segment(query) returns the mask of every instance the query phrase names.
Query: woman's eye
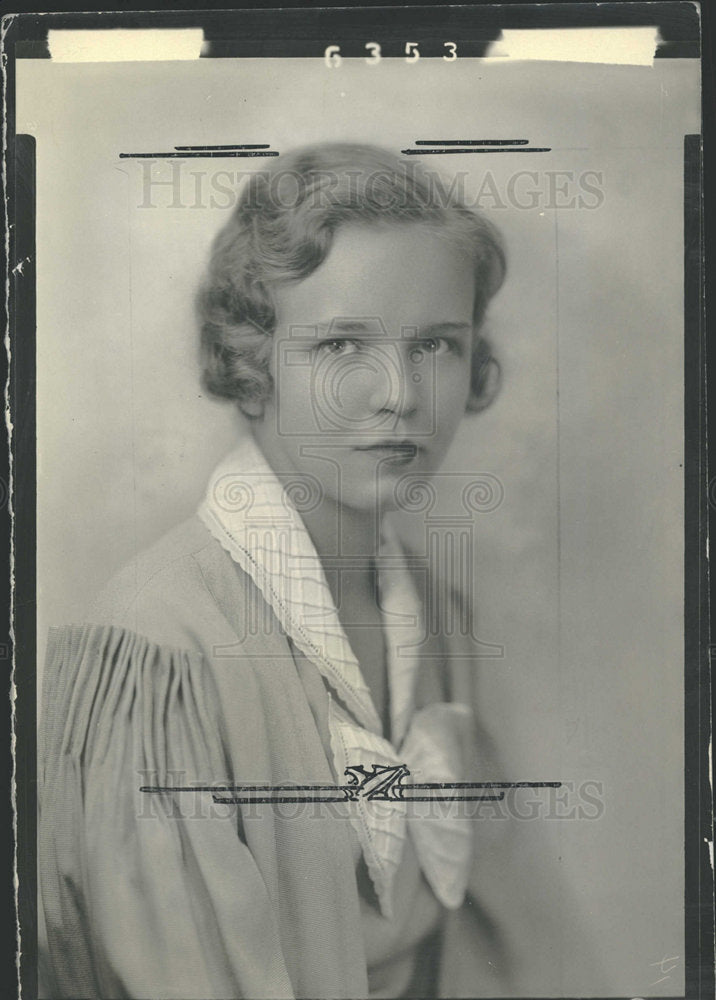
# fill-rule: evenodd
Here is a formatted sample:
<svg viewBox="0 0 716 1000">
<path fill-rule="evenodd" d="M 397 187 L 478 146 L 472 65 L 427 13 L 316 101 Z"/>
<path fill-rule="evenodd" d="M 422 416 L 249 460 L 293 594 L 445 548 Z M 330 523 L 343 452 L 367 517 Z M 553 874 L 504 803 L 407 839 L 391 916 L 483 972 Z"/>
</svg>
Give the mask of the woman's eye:
<svg viewBox="0 0 716 1000">
<path fill-rule="evenodd" d="M 445 337 L 430 337 L 419 341 L 414 350 L 421 353 L 437 355 L 448 353 L 451 348 L 450 342 Z"/>
<path fill-rule="evenodd" d="M 341 338 L 321 341 L 317 346 L 318 350 L 329 354 L 338 355 L 346 355 L 352 353 L 358 349 L 357 344 L 353 341 Z"/>
</svg>

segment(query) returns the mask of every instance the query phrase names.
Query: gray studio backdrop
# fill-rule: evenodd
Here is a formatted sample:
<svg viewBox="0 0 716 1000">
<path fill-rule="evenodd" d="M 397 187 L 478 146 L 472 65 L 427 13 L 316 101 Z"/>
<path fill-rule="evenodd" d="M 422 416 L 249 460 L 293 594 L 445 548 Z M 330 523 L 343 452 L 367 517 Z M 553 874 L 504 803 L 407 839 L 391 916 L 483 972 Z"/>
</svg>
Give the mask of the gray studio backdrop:
<svg viewBox="0 0 716 1000">
<path fill-rule="evenodd" d="M 419 138 L 526 138 L 549 153 L 426 157 L 429 166 L 445 173 L 464 172 L 466 188 L 501 227 L 509 250 L 509 277 L 489 316 L 503 371 L 502 394 L 488 412 L 465 420 L 445 469 L 497 476 L 505 495 L 496 509 L 474 514 L 479 637 L 504 647 L 504 657 L 483 664 L 485 714 L 514 778 L 597 782 L 597 819 L 551 819 L 560 865 L 581 901 L 614 995 L 674 995 L 683 990 L 682 784 L 683 324 L 682 158 L 684 133 L 698 131 L 698 66 L 690 60 L 661 60 L 650 67 L 432 60 L 386 60 L 374 67 L 353 59 L 331 72 L 321 60 L 224 60 L 185 62 L 61 65 L 46 61 L 18 61 L 18 130 L 38 137 L 38 632 L 41 651 L 48 625 L 79 620 L 96 591 L 120 565 L 196 507 L 210 469 L 243 431 L 232 407 L 208 400 L 199 386 L 192 298 L 211 238 L 233 204 L 237 173 L 263 161 L 192 159 L 180 166 L 119 158 L 119 152 L 163 152 L 179 144 L 270 143 L 277 151 L 326 138 L 375 142 L 400 151 Z M 557 955 L 566 994 L 589 993 L 575 956 Z M 180 192 L 146 182 L 170 178 L 178 168 Z"/>
</svg>

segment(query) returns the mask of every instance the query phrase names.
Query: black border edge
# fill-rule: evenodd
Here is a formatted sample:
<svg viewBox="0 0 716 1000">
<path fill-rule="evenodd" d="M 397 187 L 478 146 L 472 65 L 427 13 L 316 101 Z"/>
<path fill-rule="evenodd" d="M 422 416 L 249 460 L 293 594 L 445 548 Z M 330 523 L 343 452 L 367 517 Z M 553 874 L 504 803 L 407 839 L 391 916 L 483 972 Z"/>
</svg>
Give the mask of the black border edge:
<svg viewBox="0 0 716 1000">
<path fill-rule="evenodd" d="M 706 445 L 706 352 L 703 287 L 704 283 L 702 176 L 702 143 L 700 135 L 686 135 L 684 141 L 684 300 L 685 560 L 685 602 L 684 615 L 685 637 L 684 709 L 685 825 L 685 971 L 686 997 L 696 1000 L 714 996 L 713 879 L 708 844 L 712 836 L 712 810 L 709 763 L 709 742 L 711 725 L 709 622 L 708 521 L 708 471 Z"/>
<path fill-rule="evenodd" d="M 29 135 L 15 135 L 7 154 L 11 273 L 9 302 L 12 351 L 10 370 L 10 403 L 12 415 L 13 507 L 14 594 L 13 599 L 15 711 L 15 758 L 14 762 L 16 823 L 17 907 L 20 924 L 20 980 L 23 998 L 37 997 L 37 901 L 36 897 L 37 829 L 36 699 L 37 693 L 36 656 L 36 392 L 35 344 L 36 330 L 36 250 L 35 246 L 36 160 L 35 138 Z"/>
<path fill-rule="evenodd" d="M 304 0 L 255 0 L 249 5 L 222 0 L 214 0 L 206 9 L 198 8 L 192 0 L 174 0 L 170 10 L 152 5 L 131 4 L 119 10 L 87 11 L 86 4 L 73 11 L 71 1 L 60 11 L 6 13 L 7 20 L 20 18 L 13 24 L 20 55 L 29 58 L 48 58 L 47 35 L 48 29 L 129 28 L 160 22 L 162 27 L 202 27 L 211 58 L 270 55 L 289 57 L 320 56 L 330 34 L 335 34 L 338 41 L 347 44 L 360 32 L 373 29 L 379 16 L 387 56 L 390 41 L 403 36 L 408 20 L 413 34 L 435 31 L 440 25 L 465 34 L 465 41 L 475 37 L 489 42 L 504 28 L 616 27 L 621 26 L 654 25 L 660 29 L 659 58 L 699 58 L 699 9 L 693 0 L 580 0 L 527 3 L 522 0 L 436 4 L 417 0 L 406 0 L 400 5 L 382 0 L 365 0 L 361 5 L 344 0 L 327 0 L 310 8 Z"/>
<path fill-rule="evenodd" d="M 4 88 L 3 175 L 3 217 L 6 240 L 6 293 L 1 299 L 8 345 L 2 357 L 6 364 L 5 399 L 12 424 L 5 423 L 3 438 L 3 474 L 7 476 L 8 495 L 2 506 L 2 542 L 8 553 L 7 567 L 13 569 L 2 580 L 8 613 L 3 622 L 2 659 L 8 666 L 3 675 L 2 739 L 0 768 L 8 820 L 3 826 L 3 858 L 8 861 L 4 882 L 7 892 L 1 911 L 12 931 L 3 935 L 2 995 L 19 996 L 21 960 L 32 962 L 26 995 L 32 1000 L 38 994 L 32 983 L 37 957 L 35 925 L 36 897 L 36 800 L 34 779 L 36 726 L 35 613 L 35 199 L 34 139 L 24 142 L 15 135 L 15 42 L 21 30 L 21 20 L 3 15 L 0 44 Z"/>
<path fill-rule="evenodd" d="M 5 104 L 7 135 L 5 151 L 6 183 L 6 217 L 9 239 L 8 328 L 11 346 L 8 392 L 12 423 L 10 450 L 12 465 L 12 520 L 9 526 L 14 558 L 11 648 L 15 690 L 14 719 L 14 782 L 16 837 L 15 848 L 16 873 L 18 879 L 16 904 L 19 930 L 15 943 L 19 951 L 12 964 L 16 987 L 18 968 L 23 996 L 33 1000 L 37 995 L 37 964 L 36 835 L 37 831 L 36 702 L 36 476 L 36 379 L 35 356 L 36 316 L 36 249 L 35 245 L 36 161 L 34 136 L 15 134 L 15 81 L 14 48 L 19 21 L 4 17 L 3 55 L 6 74 Z"/>
</svg>

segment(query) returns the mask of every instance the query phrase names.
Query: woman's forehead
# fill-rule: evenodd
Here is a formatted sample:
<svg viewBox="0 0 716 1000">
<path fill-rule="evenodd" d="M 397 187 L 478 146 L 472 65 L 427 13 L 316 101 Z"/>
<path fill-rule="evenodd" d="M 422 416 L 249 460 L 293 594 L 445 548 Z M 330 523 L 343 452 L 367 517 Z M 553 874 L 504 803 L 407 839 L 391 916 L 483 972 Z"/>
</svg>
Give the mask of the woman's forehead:
<svg viewBox="0 0 716 1000">
<path fill-rule="evenodd" d="M 385 226 L 344 226 L 336 232 L 331 248 L 322 264 L 309 276 L 276 289 L 275 298 L 279 321 L 330 322 L 340 317 L 344 322 L 378 320 L 390 325 L 397 320 L 404 324 L 465 323 L 471 319 L 475 293 L 475 276 L 469 258 L 440 233 L 427 225 L 411 223 Z"/>
</svg>

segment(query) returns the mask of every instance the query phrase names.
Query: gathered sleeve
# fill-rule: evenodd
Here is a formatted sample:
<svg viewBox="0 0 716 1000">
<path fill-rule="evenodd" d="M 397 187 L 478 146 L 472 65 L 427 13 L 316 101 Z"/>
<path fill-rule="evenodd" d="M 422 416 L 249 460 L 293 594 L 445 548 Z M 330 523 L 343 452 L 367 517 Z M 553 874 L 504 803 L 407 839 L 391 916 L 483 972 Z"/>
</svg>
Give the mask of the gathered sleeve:
<svg viewBox="0 0 716 1000">
<path fill-rule="evenodd" d="M 39 762 L 40 792 L 39 848 L 41 901 L 46 925 L 46 962 L 53 980 L 49 987 L 53 998 L 194 998 L 291 997 L 292 990 L 281 948 L 274 906 L 259 868 L 241 836 L 235 806 L 215 805 L 211 793 L 140 793 L 140 786 L 207 785 L 237 781 L 222 738 L 223 712 L 209 668 L 198 652 L 158 645 L 129 630 L 111 625 L 85 625 L 51 630 L 46 664 Z"/>
</svg>

